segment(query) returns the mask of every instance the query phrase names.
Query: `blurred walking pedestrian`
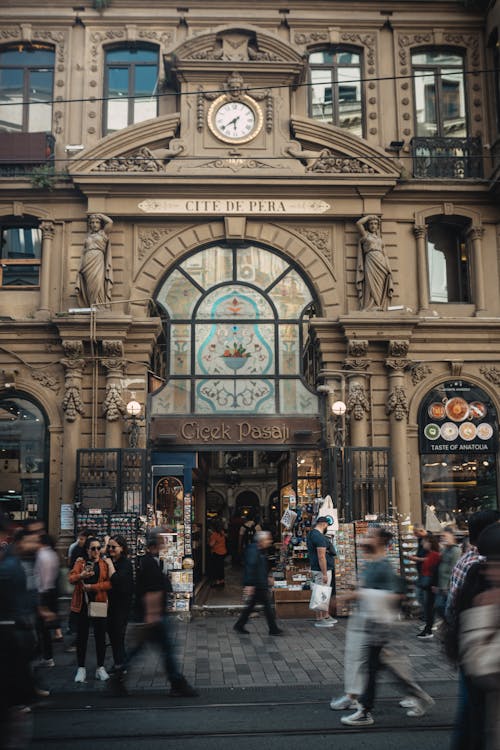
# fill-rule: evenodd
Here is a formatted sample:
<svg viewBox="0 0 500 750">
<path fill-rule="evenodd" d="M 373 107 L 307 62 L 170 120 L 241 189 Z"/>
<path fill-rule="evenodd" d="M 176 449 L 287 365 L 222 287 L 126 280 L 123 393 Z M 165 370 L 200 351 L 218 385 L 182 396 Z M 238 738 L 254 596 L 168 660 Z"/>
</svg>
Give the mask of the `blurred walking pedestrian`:
<svg viewBox="0 0 500 750">
<path fill-rule="evenodd" d="M 437 586 L 435 592 L 435 614 L 444 621 L 447 599 L 451 581 L 451 575 L 454 567 L 460 556 L 460 548 L 456 542 L 455 532 L 453 527 L 449 526 L 444 528 L 440 538 L 441 544 L 441 560 L 439 565 Z"/>
<path fill-rule="evenodd" d="M 171 587 L 161 556 L 161 552 L 165 544 L 161 528 L 153 528 L 149 533 L 146 541 L 147 551 L 140 559 L 138 574 L 138 594 L 141 599 L 144 620 L 144 624 L 139 630 L 139 636 L 135 647 L 129 655 L 129 664 L 133 665 L 134 660 L 147 643 L 158 647 L 162 655 L 165 674 L 171 685 L 168 695 L 172 697 L 195 697 L 199 694 L 188 682 L 180 670 L 175 650 L 175 637 L 171 616 L 166 612 L 167 602 L 167 595 Z"/>
<path fill-rule="evenodd" d="M 268 558 L 264 551 L 272 545 L 272 534 L 267 531 L 256 531 L 255 540 L 246 548 L 244 574 L 244 594 L 247 600 L 245 607 L 234 626 L 234 630 L 241 634 L 249 634 L 245 627 L 250 616 L 257 604 L 263 604 L 270 635 L 275 636 L 281 635 L 283 631 L 277 625 L 274 612 L 270 602 L 269 587 L 272 580 L 269 575 Z"/>
<path fill-rule="evenodd" d="M 78 615 L 76 626 L 77 630 L 76 636 L 77 670 L 74 682 L 85 682 L 87 676 L 85 663 L 89 632 L 91 624 L 94 632 L 97 666 L 95 674 L 95 679 L 104 681 L 110 678 L 104 666 L 105 656 L 105 642 L 107 619 L 107 613 L 95 617 L 91 616 L 90 605 L 93 601 L 107 605 L 109 591 L 111 587 L 109 576 L 108 566 L 101 556 L 101 543 L 97 538 L 92 536 L 87 539 L 85 549 L 89 558 L 86 562 L 82 556 L 78 558 L 69 574 L 69 580 L 75 587 L 71 603 L 71 611 Z"/>
<path fill-rule="evenodd" d="M 380 657 L 384 647 L 390 647 L 394 640 L 394 626 L 397 620 L 400 600 L 404 590 L 402 581 L 395 573 L 386 553 L 388 545 L 392 539 L 392 534 L 383 528 L 375 527 L 369 529 L 361 546 L 367 558 L 367 563 L 362 572 L 360 589 L 349 597 L 359 599 L 360 609 L 365 620 L 366 642 L 368 646 L 368 677 L 356 711 L 351 715 L 342 717 L 341 722 L 349 726 L 370 726 L 375 722 L 371 714 L 375 701 L 377 678 L 382 663 Z M 402 702 L 403 707 L 408 707 L 407 716 L 422 716 L 434 701 L 411 677 L 392 668 L 394 664 L 390 661 L 383 664 L 390 670 L 412 699 L 412 703 Z"/>
<path fill-rule="evenodd" d="M 424 557 L 419 558 L 421 565 L 421 574 L 419 580 L 419 586 L 423 592 L 424 598 L 424 614 L 425 626 L 416 636 L 421 640 L 429 640 L 433 638 L 435 591 L 437 587 L 438 579 L 438 573 L 441 557 L 438 538 L 428 534 L 423 540 Z"/>
<path fill-rule="evenodd" d="M 225 560 L 227 553 L 226 535 L 221 521 L 215 521 L 213 529 L 209 535 L 208 543 L 210 550 L 210 556 L 209 567 L 211 583 L 211 587 L 224 587 L 225 583 L 225 574 L 224 570 Z"/>
<path fill-rule="evenodd" d="M 48 667 L 54 667 L 55 663 L 53 657 L 52 632 L 58 625 L 58 597 L 57 584 L 60 566 L 59 557 L 55 549 L 55 540 L 47 534 L 42 534 L 40 541 L 40 547 L 36 555 L 34 571 L 38 589 L 40 606 L 46 609 L 54 615 L 51 621 L 39 616 L 37 623 L 41 656 L 39 666 Z"/>
</svg>

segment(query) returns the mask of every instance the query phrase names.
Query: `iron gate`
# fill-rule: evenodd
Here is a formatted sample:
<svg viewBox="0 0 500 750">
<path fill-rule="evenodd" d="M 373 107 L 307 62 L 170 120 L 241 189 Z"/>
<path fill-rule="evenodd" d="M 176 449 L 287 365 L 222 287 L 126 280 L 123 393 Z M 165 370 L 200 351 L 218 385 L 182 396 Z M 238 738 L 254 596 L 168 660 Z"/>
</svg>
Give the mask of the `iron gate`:
<svg viewBox="0 0 500 750">
<path fill-rule="evenodd" d="M 332 485 L 335 504 L 343 520 L 347 522 L 362 519 L 367 515 L 376 515 L 380 517 L 392 518 L 394 514 L 392 491 L 392 465 L 388 448 L 352 447 L 341 448 L 337 447 L 331 450 Z"/>
</svg>

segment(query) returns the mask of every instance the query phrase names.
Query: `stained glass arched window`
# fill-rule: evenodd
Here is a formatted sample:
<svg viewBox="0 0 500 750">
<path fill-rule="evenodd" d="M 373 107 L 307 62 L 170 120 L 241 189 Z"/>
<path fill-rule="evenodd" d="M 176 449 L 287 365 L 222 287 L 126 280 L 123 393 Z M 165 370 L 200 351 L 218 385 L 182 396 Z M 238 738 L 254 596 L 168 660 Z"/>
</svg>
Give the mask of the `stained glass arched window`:
<svg viewBox="0 0 500 750">
<path fill-rule="evenodd" d="M 317 395 L 305 384 L 301 371 L 304 329 L 311 308 L 315 301 L 309 285 L 289 261 L 269 250 L 253 245 L 235 248 L 220 245 L 201 250 L 182 261 L 170 272 L 157 291 L 156 302 L 165 314 L 168 382 L 152 396 L 151 414 L 210 414 L 217 413 L 291 414 L 318 413 Z"/>
</svg>

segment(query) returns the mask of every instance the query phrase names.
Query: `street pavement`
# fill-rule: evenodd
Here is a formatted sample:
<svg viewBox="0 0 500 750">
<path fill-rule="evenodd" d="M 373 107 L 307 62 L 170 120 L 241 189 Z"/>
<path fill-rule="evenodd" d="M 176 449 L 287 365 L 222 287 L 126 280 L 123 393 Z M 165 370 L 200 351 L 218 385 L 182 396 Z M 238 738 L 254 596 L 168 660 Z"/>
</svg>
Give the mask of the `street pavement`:
<svg viewBox="0 0 500 750">
<path fill-rule="evenodd" d="M 284 635 L 280 637 L 270 637 L 262 614 L 248 622 L 249 635 L 240 635 L 233 630 L 235 618 L 224 616 L 197 617 L 188 623 L 175 620 L 176 636 L 179 660 L 184 674 L 188 680 L 202 690 L 217 688 L 246 688 L 325 685 L 327 692 L 341 690 L 344 673 L 343 659 L 346 619 L 341 617 L 333 628 L 325 629 L 314 628 L 313 620 L 282 620 Z M 445 659 L 438 637 L 428 641 L 419 641 L 415 635 L 420 629 L 418 621 L 403 621 L 400 625 L 403 636 L 402 640 L 413 663 L 417 679 L 426 682 L 444 682 L 454 685 L 456 678 L 455 671 Z M 65 653 L 63 644 L 54 643 L 55 668 L 38 668 L 39 678 L 55 693 L 64 693 L 106 690 L 106 684 L 94 681 L 95 659 L 91 633 L 87 658 L 88 682 L 82 685 L 73 682 L 77 659 L 74 653 Z M 166 684 L 159 653 L 148 647 L 140 655 L 130 671 L 128 685 L 131 691 L 163 691 Z M 109 646 L 107 650 L 106 667 L 113 663 Z M 133 641 L 135 627 L 133 623 L 129 627 L 129 639 Z"/>
<path fill-rule="evenodd" d="M 417 678 L 435 700 L 435 704 L 424 717 L 410 719 L 398 705 L 401 694 L 397 685 L 382 671 L 374 714 L 375 726 L 361 730 L 344 727 L 339 720 L 346 712 L 332 712 L 329 707 L 330 697 L 341 695 L 344 671 L 343 658 L 346 621 L 342 617 L 332 629 L 316 629 L 312 620 L 285 620 L 280 623 L 285 631 L 282 637 L 270 637 L 262 614 L 248 622 L 249 635 L 239 635 L 233 630 L 234 616 L 198 617 L 189 622 L 176 621 L 178 653 L 184 675 L 200 690 L 199 698 L 173 699 L 168 697 L 159 653 L 146 649 L 130 670 L 126 695 L 114 696 L 106 683 L 94 681 L 95 657 L 91 636 L 87 661 L 88 682 L 82 685 L 74 683 L 75 654 L 65 652 L 63 644 L 55 643 L 55 668 L 37 668 L 38 679 L 51 689 L 51 696 L 36 706 L 33 713 L 34 727 L 33 750 L 78 750 L 92 746 L 93 750 L 149 750 L 177 748 L 196 750 L 202 741 L 205 750 L 285 750 L 302 750 L 305 746 L 335 743 L 342 750 L 391 750 L 403 747 L 407 750 L 441 750 L 448 746 L 456 701 L 456 674 L 444 658 L 438 639 L 422 642 L 417 639 L 419 621 L 401 622 L 403 641 L 411 658 Z M 132 643 L 135 625 L 130 625 L 130 639 Z M 108 649 L 106 665 L 110 666 L 112 659 Z"/>
</svg>

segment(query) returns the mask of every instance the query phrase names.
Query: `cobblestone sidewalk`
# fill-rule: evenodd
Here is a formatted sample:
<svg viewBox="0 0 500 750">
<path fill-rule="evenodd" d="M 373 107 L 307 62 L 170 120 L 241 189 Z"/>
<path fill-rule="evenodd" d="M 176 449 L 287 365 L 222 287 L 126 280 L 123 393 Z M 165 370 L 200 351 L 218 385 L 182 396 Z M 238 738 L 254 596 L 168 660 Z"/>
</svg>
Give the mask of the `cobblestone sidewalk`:
<svg viewBox="0 0 500 750">
<path fill-rule="evenodd" d="M 194 618 L 191 623 L 176 622 L 178 651 L 183 673 L 191 683 L 201 688 L 243 688 L 253 687 L 327 685 L 329 690 L 334 686 L 341 689 L 344 671 L 343 660 L 346 620 L 341 617 L 335 627 L 328 629 L 315 628 L 312 620 L 284 620 L 281 624 L 285 631 L 282 637 L 269 637 L 264 617 L 260 615 L 248 622 L 249 635 L 239 635 L 232 629 L 236 618 L 225 616 Z M 456 681 L 456 674 L 444 657 L 438 638 L 421 642 L 416 637 L 420 623 L 413 621 L 400 623 L 404 644 L 408 651 L 418 680 L 423 682 Z M 93 638 L 91 633 L 87 661 L 88 682 L 84 685 L 75 684 L 73 680 L 76 669 L 75 653 L 65 653 L 63 644 L 56 643 L 54 649 L 55 668 L 37 668 L 39 679 L 54 692 L 74 692 L 80 690 L 104 690 L 107 685 L 93 680 L 95 669 Z M 134 691 L 164 690 L 166 682 L 158 652 L 147 647 L 136 661 L 129 674 L 128 687 Z M 106 665 L 111 667 L 112 657 L 108 646 Z M 130 640 L 134 638 L 134 624 L 129 627 Z"/>
</svg>

